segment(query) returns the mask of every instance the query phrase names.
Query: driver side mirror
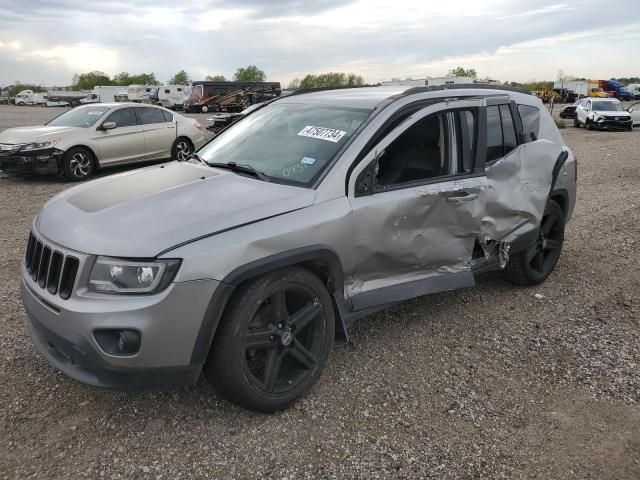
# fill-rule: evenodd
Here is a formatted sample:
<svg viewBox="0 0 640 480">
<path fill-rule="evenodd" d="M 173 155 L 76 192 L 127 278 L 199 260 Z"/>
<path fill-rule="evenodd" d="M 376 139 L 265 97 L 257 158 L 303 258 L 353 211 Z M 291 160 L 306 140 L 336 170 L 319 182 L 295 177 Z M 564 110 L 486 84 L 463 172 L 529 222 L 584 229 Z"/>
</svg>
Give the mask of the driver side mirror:
<svg viewBox="0 0 640 480">
<path fill-rule="evenodd" d="M 106 122 L 101 125 L 101 129 L 106 131 L 107 130 L 115 129 L 117 126 L 115 122 Z"/>
</svg>

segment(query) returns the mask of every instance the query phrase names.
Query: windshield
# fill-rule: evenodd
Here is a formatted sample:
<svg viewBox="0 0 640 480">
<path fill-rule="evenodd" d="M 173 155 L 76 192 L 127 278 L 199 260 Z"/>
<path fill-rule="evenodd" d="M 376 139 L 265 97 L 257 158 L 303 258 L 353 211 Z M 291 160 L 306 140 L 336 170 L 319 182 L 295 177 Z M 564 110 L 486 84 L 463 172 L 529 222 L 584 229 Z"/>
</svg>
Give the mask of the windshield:
<svg viewBox="0 0 640 480">
<path fill-rule="evenodd" d="M 370 113 L 370 110 L 302 104 L 291 104 L 275 103 L 266 106 L 239 121 L 215 138 L 198 152 L 199 156 L 208 163 L 235 163 L 239 165 L 247 165 L 271 178 L 293 183 L 308 185 L 324 170 L 338 151 L 364 122 Z"/>
<path fill-rule="evenodd" d="M 66 112 L 50 121 L 47 125 L 66 127 L 79 127 L 88 128 L 95 124 L 96 122 L 110 107 L 86 106 L 88 107 L 78 107 Z"/>
<path fill-rule="evenodd" d="M 604 101 L 597 101 L 593 103 L 593 110 L 598 111 L 623 111 L 622 104 L 618 102 Z"/>
</svg>

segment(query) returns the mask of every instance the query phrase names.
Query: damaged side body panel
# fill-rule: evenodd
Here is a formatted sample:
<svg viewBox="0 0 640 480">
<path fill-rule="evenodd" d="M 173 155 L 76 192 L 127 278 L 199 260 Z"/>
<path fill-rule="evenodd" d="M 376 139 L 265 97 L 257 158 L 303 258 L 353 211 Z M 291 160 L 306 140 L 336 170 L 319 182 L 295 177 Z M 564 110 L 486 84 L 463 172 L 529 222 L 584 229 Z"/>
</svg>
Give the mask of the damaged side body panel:
<svg viewBox="0 0 640 480">
<path fill-rule="evenodd" d="M 512 242 L 528 238 L 536 233 L 543 215 L 552 188 L 553 172 L 558 158 L 562 152 L 562 147 L 546 140 L 537 141 L 521 145 L 501 159 L 486 167 L 487 193 L 485 211 L 478 238 L 486 256 L 500 255 L 500 265 L 504 268 Z"/>
</svg>

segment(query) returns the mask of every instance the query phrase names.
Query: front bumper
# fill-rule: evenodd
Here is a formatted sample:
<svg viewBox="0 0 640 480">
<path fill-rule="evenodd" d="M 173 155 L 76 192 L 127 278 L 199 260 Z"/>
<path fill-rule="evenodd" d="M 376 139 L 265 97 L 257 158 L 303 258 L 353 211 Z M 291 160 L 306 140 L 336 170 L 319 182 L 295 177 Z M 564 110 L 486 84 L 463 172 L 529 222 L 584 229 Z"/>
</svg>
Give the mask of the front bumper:
<svg viewBox="0 0 640 480">
<path fill-rule="evenodd" d="M 622 120 L 606 119 L 602 121 L 597 121 L 592 124 L 597 128 L 608 130 L 625 130 L 629 129 L 632 125 L 632 121 L 629 117 L 629 119 Z"/>
<path fill-rule="evenodd" d="M 17 152 L 3 155 L 0 151 L 0 170 L 20 173 L 43 174 L 59 174 L 61 161 L 64 152 L 54 148 L 47 149 L 30 152 Z"/>
<path fill-rule="evenodd" d="M 219 282 L 207 280 L 174 283 L 158 294 L 143 296 L 106 295 L 90 293 L 80 286 L 88 274 L 86 270 L 92 266 L 91 256 L 80 257 L 80 268 L 72 296 L 66 300 L 43 289 L 29 276 L 23 261 L 21 293 L 27 316 L 27 324 L 35 346 L 49 362 L 63 373 L 81 382 L 97 386 L 122 390 L 170 389 L 195 384 L 202 368 L 202 363 L 192 363 L 192 356 L 207 308 Z M 96 340 L 95 331 L 106 329 L 131 329 L 141 333 L 141 348 L 133 355 L 116 355 L 107 353 Z"/>
</svg>

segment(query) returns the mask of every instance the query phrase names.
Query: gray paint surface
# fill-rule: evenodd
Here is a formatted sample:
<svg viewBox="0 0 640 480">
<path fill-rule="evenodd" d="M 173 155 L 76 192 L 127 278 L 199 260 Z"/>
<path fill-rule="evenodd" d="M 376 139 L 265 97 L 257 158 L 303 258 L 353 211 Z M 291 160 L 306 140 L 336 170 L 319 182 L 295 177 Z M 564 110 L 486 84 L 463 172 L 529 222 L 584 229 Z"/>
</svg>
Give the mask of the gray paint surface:
<svg viewBox="0 0 640 480">
<path fill-rule="evenodd" d="M 153 257 L 164 250 L 186 241 L 239 225 L 309 206 L 313 203 L 314 190 L 263 182 L 241 175 L 194 164 L 173 162 L 162 168 L 157 166 L 109 177 L 75 187 L 52 199 L 45 205 L 36 223 L 38 229 L 54 242 L 82 252 L 109 256 L 128 257 Z"/>
</svg>

